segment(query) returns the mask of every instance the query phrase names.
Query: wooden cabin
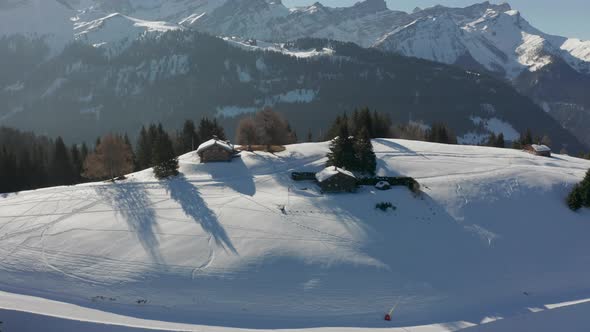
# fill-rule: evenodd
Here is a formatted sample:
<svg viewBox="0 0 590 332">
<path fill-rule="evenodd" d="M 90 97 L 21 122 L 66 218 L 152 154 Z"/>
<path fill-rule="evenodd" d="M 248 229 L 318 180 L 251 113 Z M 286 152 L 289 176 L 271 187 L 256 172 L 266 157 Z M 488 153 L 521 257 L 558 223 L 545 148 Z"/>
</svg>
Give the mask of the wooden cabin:
<svg viewBox="0 0 590 332">
<path fill-rule="evenodd" d="M 235 154 L 235 150 L 233 146 L 228 142 L 214 138 L 200 145 L 196 151 L 200 158 L 201 163 L 214 162 L 227 162 L 231 161 Z"/>
<path fill-rule="evenodd" d="M 323 192 L 354 192 L 357 187 L 357 178 L 350 172 L 340 168 L 334 167 L 329 167 L 316 174 L 316 179 L 320 187 Z"/>
<path fill-rule="evenodd" d="M 533 144 L 531 145 L 526 145 L 524 148 L 525 151 L 538 156 L 549 157 L 551 157 L 551 150 L 548 146 L 544 145 L 539 145 Z"/>
</svg>

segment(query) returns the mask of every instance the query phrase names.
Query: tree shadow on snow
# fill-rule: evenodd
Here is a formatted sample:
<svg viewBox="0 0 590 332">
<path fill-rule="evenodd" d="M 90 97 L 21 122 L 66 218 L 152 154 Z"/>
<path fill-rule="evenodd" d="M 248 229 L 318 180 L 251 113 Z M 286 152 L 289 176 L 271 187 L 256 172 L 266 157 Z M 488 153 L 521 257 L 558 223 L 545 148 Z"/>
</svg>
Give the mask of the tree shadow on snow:
<svg viewBox="0 0 590 332">
<path fill-rule="evenodd" d="M 186 215 L 190 217 L 195 221 L 200 224 L 204 231 L 211 235 L 216 244 L 237 255 L 237 251 L 223 226 L 219 222 L 216 215 L 208 206 L 195 186 L 187 180 L 183 173 L 176 177 L 166 181 L 165 186 L 171 197 L 175 201 L 180 205 Z"/>
<path fill-rule="evenodd" d="M 513 249 L 504 243 L 506 238 L 491 242 L 485 238 L 486 229 L 474 226 L 477 220 L 466 220 L 456 219 L 438 202 L 426 192 L 415 198 L 405 187 L 382 192 L 366 187 L 353 194 L 326 194 L 324 199 L 317 201 L 317 210 L 329 209 L 338 216 L 338 221 L 344 225 L 350 234 L 337 234 L 344 238 L 350 237 L 359 239 L 358 245 L 351 248 L 383 264 L 382 268 L 367 267 L 360 272 L 353 270 L 348 273 L 347 278 L 359 274 L 358 278 L 342 279 L 333 278 L 338 282 L 349 283 L 339 287 L 342 296 L 346 289 L 355 289 L 354 282 L 358 280 L 372 280 L 363 284 L 361 295 L 357 289 L 349 294 L 359 303 L 367 302 L 372 310 L 381 308 L 385 312 L 400 300 L 393 326 L 410 326 L 425 325 L 443 322 L 466 321 L 479 323 L 488 317 L 510 317 L 531 312 L 528 308 L 543 308 L 546 303 L 557 303 L 585 297 L 581 294 L 560 297 L 541 295 L 529 290 L 525 279 L 504 278 L 509 268 L 509 274 L 532 278 L 513 264 L 509 265 L 506 261 Z M 374 208 L 377 202 L 391 202 L 398 208 L 394 211 L 382 212 Z M 358 324 L 364 327 L 380 326 L 378 321 Z M 331 272 L 326 271 L 323 279 L 329 279 Z M 347 327 L 351 322 L 346 320 L 341 323 Z M 452 322 L 445 327 L 456 329 Z M 383 295 L 383 288 L 392 296 Z"/>
<path fill-rule="evenodd" d="M 209 173 L 214 180 L 222 184 L 243 195 L 252 196 L 256 193 L 256 189 L 253 176 L 251 171 L 240 157 L 236 157 L 230 162 L 223 162 L 205 163 L 198 166 L 199 171 Z"/>
<path fill-rule="evenodd" d="M 380 144 L 392 149 L 398 152 L 403 154 L 407 154 L 413 156 L 422 156 L 422 155 L 413 150 L 410 149 L 400 144 L 390 140 L 384 139 L 374 139 L 373 141 Z"/>
<path fill-rule="evenodd" d="M 156 214 L 151 201 L 143 185 L 139 184 L 126 183 L 115 183 L 111 185 L 101 186 L 96 188 L 97 193 L 116 211 L 117 215 L 121 215 L 127 223 L 130 230 L 135 232 L 143 248 L 154 262 L 160 264 L 165 264 L 164 260 L 159 251 L 159 242 L 156 235 L 157 227 Z"/>
</svg>

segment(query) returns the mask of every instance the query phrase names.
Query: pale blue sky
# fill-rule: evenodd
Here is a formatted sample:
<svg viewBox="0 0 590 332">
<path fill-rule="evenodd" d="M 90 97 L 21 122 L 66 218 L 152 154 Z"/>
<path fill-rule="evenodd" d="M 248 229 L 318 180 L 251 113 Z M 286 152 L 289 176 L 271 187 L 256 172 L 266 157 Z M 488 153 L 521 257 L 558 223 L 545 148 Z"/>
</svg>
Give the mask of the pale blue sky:
<svg viewBox="0 0 590 332">
<path fill-rule="evenodd" d="M 522 15 L 526 19 L 534 26 L 547 33 L 590 40 L 590 0 L 514 0 L 506 2 L 511 4 L 513 8 L 521 11 Z M 417 6 L 422 8 L 439 4 L 452 7 L 463 7 L 478 2 L 483 2 L 483 0 L 386 0 L 390 9 L 411 11 Z M 327 6 L 336 7 L 348 6 L 361 0 L 320 0 L 318 1 Z M 295 6 L 311 4 L 319 0 L 282 0 L 286 6 Z M 490 1 L 494 3 L 500 3 L 506 1 Z"/>
</svg>

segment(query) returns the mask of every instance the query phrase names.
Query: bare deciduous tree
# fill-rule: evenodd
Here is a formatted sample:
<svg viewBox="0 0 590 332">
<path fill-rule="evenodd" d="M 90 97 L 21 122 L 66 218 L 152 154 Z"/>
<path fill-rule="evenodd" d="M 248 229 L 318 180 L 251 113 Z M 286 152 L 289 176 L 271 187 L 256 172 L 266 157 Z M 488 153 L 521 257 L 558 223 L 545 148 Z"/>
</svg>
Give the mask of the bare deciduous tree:
<svg viewBox="0 0 590 332">
<path fill-rule="evenodd" d="M 256 114 L 255 121 L 257 136 L 260 144 L 266 145 L 268 150 L 270 150 L 271 145 L 281 145 L 293 143 L 294 136 L 286 120 L 278 113 L 273 111 L 269 107 Z"/>
<path fill-rule="evenodd" d="M 239 123 L 236 135 L 237 137 L 238 144 L 248 147 L 248 150 L 252 150 L 252 145 L 258 144 L 257 130 L 255 121 L 251 118 L 243 118 Z"/>
<path fill-rule="evenodd" d="M 131 148 L 122 137 L 109 134 L 103 137 L 97 147 L 95 152 L 89 155 L 84 162 L 84 176 L 93 179 L 99 179 L 114 178 L 129 173 L 133 171 L 133 156 Z"/>
</svg>

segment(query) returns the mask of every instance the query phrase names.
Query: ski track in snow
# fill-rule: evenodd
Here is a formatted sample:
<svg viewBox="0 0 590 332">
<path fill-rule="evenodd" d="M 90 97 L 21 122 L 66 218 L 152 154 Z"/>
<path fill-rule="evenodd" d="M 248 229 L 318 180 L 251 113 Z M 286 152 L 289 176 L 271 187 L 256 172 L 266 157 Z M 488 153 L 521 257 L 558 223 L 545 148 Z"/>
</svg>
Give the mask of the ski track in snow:
<svg viewBox="0 0 590 332">
<path fill-rule="evenodd" d="M 374 145 L 380 174 L 407 175 L 417 178 L 426 192 L 417 199 L 404 188 L 383 192 L 364 187 L 355 194 L 321 194 L 312 182 L 292 182 L 288 173 L 295 170 L 321 170 L 325 161 L 328 143 L 294 145 L 275 155 L 245 152 L 231 163 L 203 164 L 191 153 L 180 158 L 182 176 L 170 181 L 155 181 L 150 170 L 129 175 L 128 180 L 114 184 L 102 183 L 43 189 L 0 197 L 0 288 L 141 318 L 243 328 L 308 328 L 339 325 L 381 328 L 379 317 L 403 297 L 395 314 L 398 331 L 451 331 L 481 323 L 483 317 L 507 317 L 524 308 L 584 297 L 586 255 L 570 256 L 580 248 L 588 213 L 570 214 L 562 202 L 562 196 L 590 167 L 590 162 L 565 156 L 539 158 L 520 151 L 479 147 L 453 146 L 398 140 L 375 140 Z M 398 209 L 385 214 L 373 208 L 379 201 L 391 201 Z M 557 277 L 542 276 L 544 265 L 553 266 Z M 539 205 L 540 212 L 515 210 L 515 207 Z M 413 326 L 446 322 L 462 322 L 417 329 Z M 477 303 L 462 292 L 479 292 Z M 532 230 L 523 215 L 537 220 Z M 112 302 L 91 300 L 99 296 L 116 299 Z M 530 288 L 535 295 L 523 298 L 522 291 Z M 526 234 L 528 247 L 517 245 Z"/>
</svg>

